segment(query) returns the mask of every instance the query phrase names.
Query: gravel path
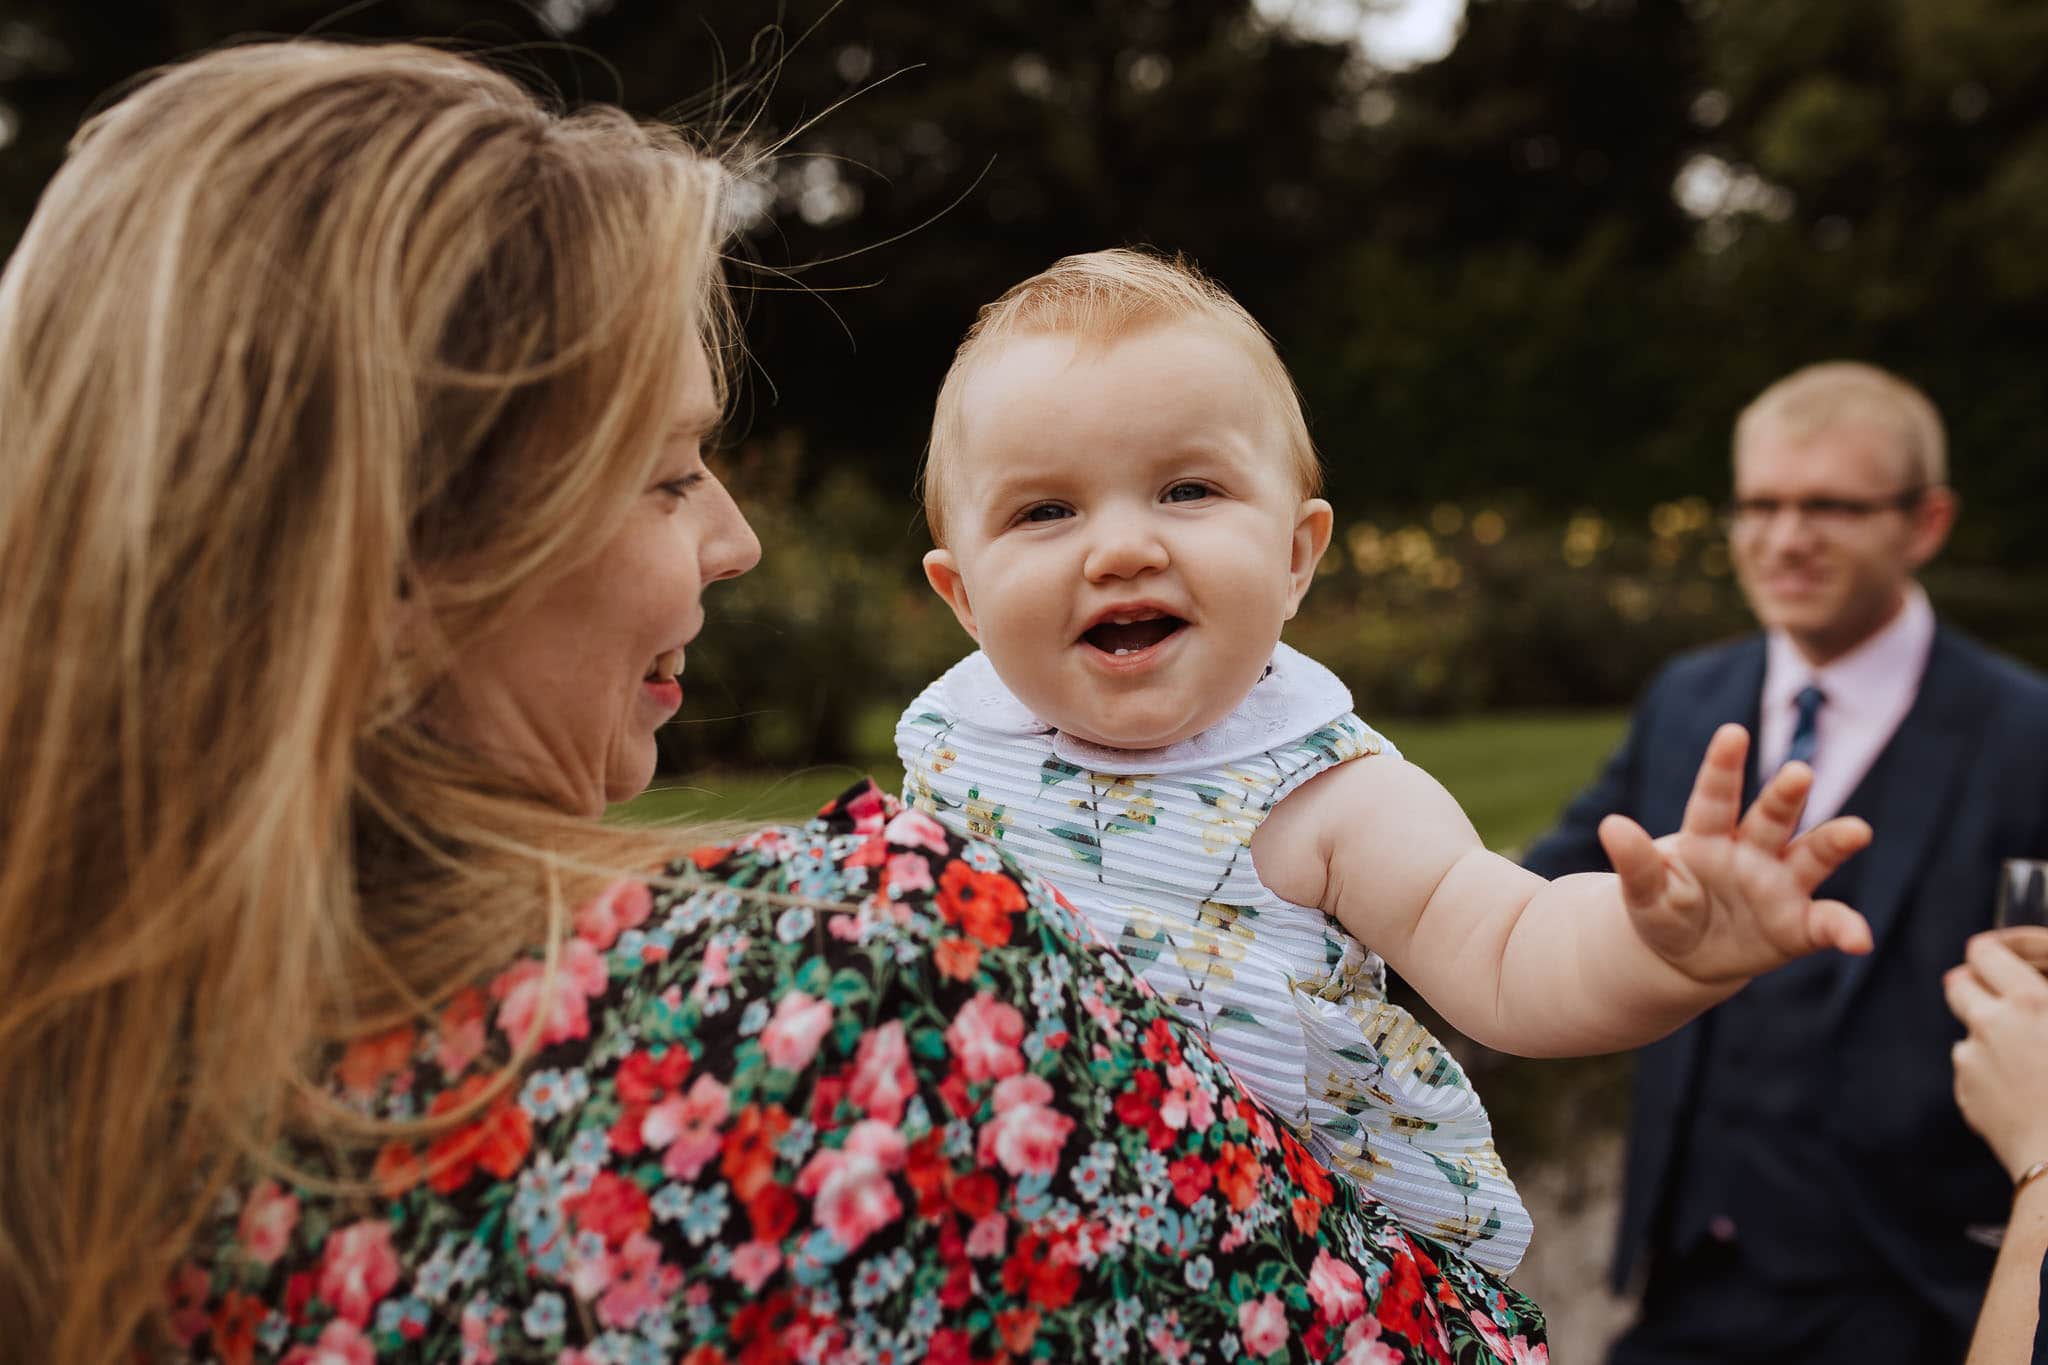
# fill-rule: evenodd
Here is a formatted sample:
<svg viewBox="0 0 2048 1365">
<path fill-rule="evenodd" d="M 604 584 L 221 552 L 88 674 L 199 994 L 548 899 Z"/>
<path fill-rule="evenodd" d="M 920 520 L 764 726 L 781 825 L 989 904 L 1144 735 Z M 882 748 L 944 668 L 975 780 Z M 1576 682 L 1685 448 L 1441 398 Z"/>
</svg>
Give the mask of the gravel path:
<svg viewBox="0 0 2048 1365">
<path fill-rule="evenodd" d="M 1514 1172 L 1516 1181 L 1536 1228 L 1529 1252 L 1513 1282 L 1545 1308 L 1550 1324 L 1550 1360 L 1556 1365 L 1599 1365 L 1612 1341 L 1632 1319 L 1635 1301 L 1608 1293 L 1606 1277 L 1618 1215 L 1622 1170 L 1622 1137 L 1618 1134 L 1600 1133 L 1569 1159 Z"/>
</svg>

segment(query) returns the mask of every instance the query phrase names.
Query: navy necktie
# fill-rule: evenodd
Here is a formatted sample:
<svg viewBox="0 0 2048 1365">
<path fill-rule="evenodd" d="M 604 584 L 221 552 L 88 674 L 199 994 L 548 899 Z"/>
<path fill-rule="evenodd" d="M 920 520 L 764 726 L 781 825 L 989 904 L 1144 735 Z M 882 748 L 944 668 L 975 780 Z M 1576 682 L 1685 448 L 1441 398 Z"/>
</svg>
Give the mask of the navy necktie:
<svg viewBox="0 0 2048 1365">
<path fill-rule="evenodd" d="M 1786 762 L 1799 761 L 1811 765 L 1814 759 L 1817 737 L 1817 716 L 1826 699 L 1825 694 L 1816 686 L 1809 684 L 1797 694 L 1794 700 L 1797 711 L 1795 727 L 1785 758 Z"/>
</svg>

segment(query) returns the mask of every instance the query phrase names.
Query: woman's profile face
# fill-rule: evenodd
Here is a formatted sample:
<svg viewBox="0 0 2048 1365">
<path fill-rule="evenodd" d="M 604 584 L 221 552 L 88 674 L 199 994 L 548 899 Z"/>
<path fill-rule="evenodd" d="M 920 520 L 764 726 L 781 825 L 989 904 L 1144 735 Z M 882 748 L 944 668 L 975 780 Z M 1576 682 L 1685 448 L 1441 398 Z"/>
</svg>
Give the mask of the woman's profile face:
<svg viewBox="0 0 2048 1365">
<path fill-rule="evenodd" d="M 705 466 L 701 444 L 720 416 L 702 346 L 693 345 L 682 372 L 673 422 L 653 482 L 638 493 L 623 522 L 593 558 L 553 584 L 525 611 L 509 619 L 467 653 L 435 708 L 441 731 L 565 808 L 593 815 L 645 790 L 657 760 L 654 732 L 682 706 L 683 649 L 702 628 L 702 589 L 713 581 L 742 574 L 759 560 L 759 543 L 727 491 Z"/>
</svg>

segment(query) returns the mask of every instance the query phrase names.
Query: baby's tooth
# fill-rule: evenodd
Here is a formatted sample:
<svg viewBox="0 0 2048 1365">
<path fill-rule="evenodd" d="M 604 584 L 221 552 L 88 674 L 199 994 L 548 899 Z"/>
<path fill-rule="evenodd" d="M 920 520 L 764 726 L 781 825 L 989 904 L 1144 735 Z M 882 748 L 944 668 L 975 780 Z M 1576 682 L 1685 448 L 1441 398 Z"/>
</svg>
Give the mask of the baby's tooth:
<svg viewBox="0 0 2048 1365">
<path fill-rule="evenodd" d="M 1130 652 L 1127 648 L 1119 647 L 1114 652 L 1116 656 L 1125 656 Z"/>
</svg>

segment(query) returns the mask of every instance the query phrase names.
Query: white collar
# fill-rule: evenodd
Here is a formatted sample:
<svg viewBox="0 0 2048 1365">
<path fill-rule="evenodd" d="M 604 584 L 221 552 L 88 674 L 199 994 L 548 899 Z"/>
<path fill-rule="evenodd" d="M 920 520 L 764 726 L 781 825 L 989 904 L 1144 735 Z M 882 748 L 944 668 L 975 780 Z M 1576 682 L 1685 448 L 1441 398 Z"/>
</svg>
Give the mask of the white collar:
<svg viewBox="0 0 2048 1365">
<path fill-rule="evenodd" d="M 1149 751 L 1107 748 L 1067 735 L 1037 718 L 1003 683 L 985 654 L 978 650 L 948 671 L 937 685 L 942 706 L 962 726 L 1010 737 L 1038 737 L 1047 741 L 1057 757 L 1085 770 L 1121 775 L 1177 773 L 1212 768 L 1246 759 L 1313 730 L 1351 711 L 1353 699 L 1347 687 L 1329 669 L 1284 643 L 1279 643 L 1262 678 L 1223 721 L 1185 740 Z"/>
</svg>

